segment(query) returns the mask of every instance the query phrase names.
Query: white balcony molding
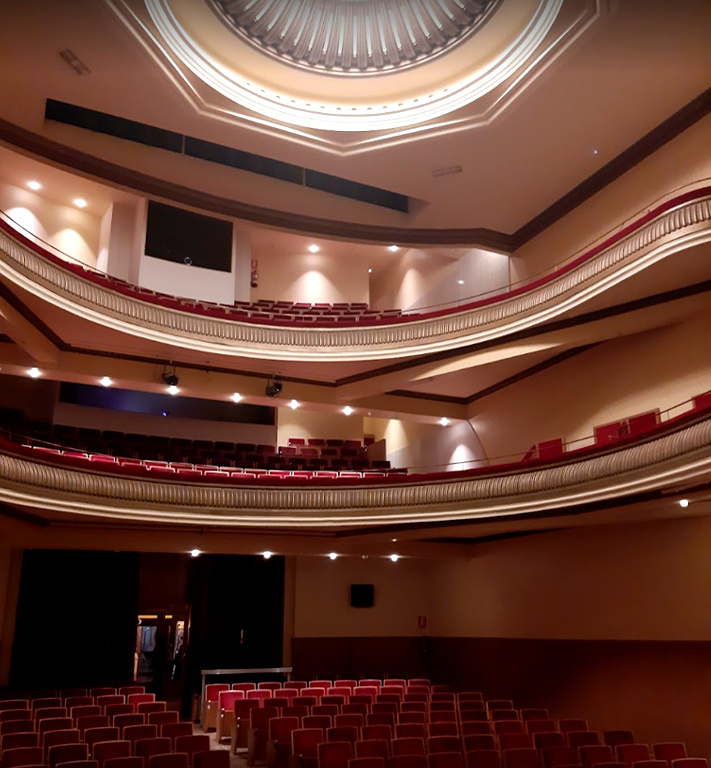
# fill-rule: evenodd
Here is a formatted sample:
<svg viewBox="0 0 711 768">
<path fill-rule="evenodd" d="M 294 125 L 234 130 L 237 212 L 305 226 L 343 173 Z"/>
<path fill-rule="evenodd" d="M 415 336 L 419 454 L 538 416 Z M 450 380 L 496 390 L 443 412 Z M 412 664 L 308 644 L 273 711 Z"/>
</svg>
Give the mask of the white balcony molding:
<svg viewBox="0 0 711 768">
<path fill-rule="evenodd" d="M 328 327 L 263 325 L 173 309 L 145 299 L 120 293 L 62 267 L 0 230 L 0 277 L 66 311 L 107 328 L 157 342 L 194 349 L 214 355 L 239 356 L 273 360 L 344 361 L 400 359 L 493 340 L 546 323 L 579 306 L 674 253 L 711 240 L 711 195 L 704 195 L 666 210 L 618 241 L 568 270 L 562 271 L 524 291 L 430 317 L 414 315 L 388 325 L 363 323 L 356 326 Z"/>
<path fill-rule="evenodd" d="M 80 521 L 90 516 L 129 522 L 156 522 L 248 528 L 253 527 L 329 530 L 399 524 L 439 523 L 449 521 L 500 520 L 511 516 L 532 515 L 624 498 L 631 495 L 707 480 L 711 469 L 711 416 L 626 447 L 610 447 L 606 452 L 587 457 L 569 458 L 554 465 L 527 467 L 501 474 L 493 467 L 490 474 L 454 473 L 450 476 L 414 477 L 406 481 L 374 485 L 361 480 L 350 485 L 281 486 L 253 484 L 235 487 L 209 483 L 137 478 L 97 471 L 70 468 L 9 453 L 0 453 L 0 502 L 16 507 L 62 513 Z"/>
</svg>

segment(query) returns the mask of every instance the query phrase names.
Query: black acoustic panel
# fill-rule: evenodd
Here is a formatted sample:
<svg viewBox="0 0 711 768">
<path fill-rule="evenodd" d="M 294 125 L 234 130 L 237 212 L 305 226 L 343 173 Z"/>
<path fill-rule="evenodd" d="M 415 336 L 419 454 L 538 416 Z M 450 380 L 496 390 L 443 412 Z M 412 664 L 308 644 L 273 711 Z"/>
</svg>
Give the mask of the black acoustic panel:
<svg viewBox="0 0 711 768">
<path fill-rule="evenodd" d="M 409 200 L 407 196 L 319 172 L 305 169 L 305 186 L 333 194 L 405 213 L 409 212 Z"/>
<path fill-rule="evenodd" d="M 207 216 L 149 200 L 146 231 L 145 253 L 150 256 L 168 261 L 225 272 L 231 272 L 232 250 L 232 222 Z"/>
<path fill-rule="evenodd" d="M 183 138 L 181 134 L 112 115 L 51 99 L 46 99 L 45 119 L 51 120 L 128 140 L 145 145 L 159 148 L 178 153 L 183 153 Z"/>
<path fill-rule="evenodd" d="M 136 553 L 101 551 L 24 550 L 10 674 L 11 685 L 21 689 L 75 686 L 87 687 L 108 681 L 132 680 L 137 618 L 139 565 Z"/>
<path fill-rule="evenodd" d="M 284 181 L 297 184 L 303 185 L 304 170 L 298 166 L 236 149 L 190 137 L 185 137 L 185 154 L 190 156 Z"/>
<path fill-rule="evenodd" d="M 177 398 L 168 394 L 154 393 L 114 388 L 107 388 L 67 382 L 61 382 L 59 396 L 60 402 L 124 412 L 164 416 L 175 419 L 184 418 L 242 424 L 274 425 L 275 421 L 275 409 L 268 406 L 217 401 L 182 396 Z"/>
</svg>

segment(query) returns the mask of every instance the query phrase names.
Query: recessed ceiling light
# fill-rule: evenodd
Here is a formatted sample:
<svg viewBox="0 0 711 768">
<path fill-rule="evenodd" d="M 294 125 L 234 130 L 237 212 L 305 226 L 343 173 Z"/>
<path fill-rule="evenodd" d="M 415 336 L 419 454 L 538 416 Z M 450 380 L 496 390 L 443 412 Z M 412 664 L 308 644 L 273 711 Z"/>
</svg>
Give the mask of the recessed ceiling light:
<svg viewBox="0 0 711 768">
<path fill-rule="evenodd" d="M 388 250 L 391 252 L 396 252 L 399 250 L 399 246 L 395 245 L 392 245 L 388 247 Z"/>
<path fill-rule="evenodd" d="M 37 367 L 33 367 L 28 370 L 28 374 L 31 378 L 35 379 L 41 376 L 41 372 Z"/>
<path fill-rule="evenodd" d="M 372 268 L 369 268 L 368 271 L 369 274 L 372 273 Z"/>
<path fill-rule="evenodd" d="M 449 423 L 449 419 L 446 417 L 442 417 L 439 422 L 440 425 L 443 426 L 447 426 Z"/>
<path fill-rule="evenodd" d="M 102 377 L 99 382 L 102 386 L 106 387 L 110 387 L 113 383 L 112 379 L 107 376 Z"/>
<path fill-rule="evenodd" d="M 319 251 L 319 246 L 315 244 L 312 244 L 308 246 L 308 250 L 312 253 L 315 253 Z"/>
<path fill-rule="evenodd" d="M 178 394 L 179 390 L 177 386 L 175 385 L 169 385 L 167 389 L 168 393 L 173 396 Z"/>
<path fill-rule="evenodd" d="M 347 405 L 342 410 L 343 413 L 347 416 L 351 415 L 353 412 L 353 410 L 351 406 Z"/>
<path fill-rule="evenodd" d="M 389 557 L 392 562 L 397 562 L 400 556 L 397 554 L 391 554 Z"/>
<path fill-rule="evenodd" d="M 201 552 L 202 551 L 196 548 L 197 549 L 192 549 L 190 553 L 191 557 L 196 558 L 200 556 Z"/>
<path fill-rule="evenodd" d="M 300 405 L 298 401 L 297 401 L 293 399 L 288 403 L 289 407 L 293 410 L 297 409 Z"/>
<path fill-rule="evenodd" d="M 242 400 L 242 396 L 238 393 L 236 392 L 232 394 L 231 399 L 234 403 L 238 403 Z"/>
<path fill-rule="evenodd" d="M 270 551 L 269 550 L 265 550 L 262 554 L 262 555 L 264 558 L 265 559 L 270 559 L 272 556 L 274 554 Z"/>
<path fill-rule="evenodd" d="M 687 499 L 680 499 L 678 503 L 680 507 L 685 508 L 689 506 L 689 500 Z"/>
<path fill-rule="evenodd" d="M 28 183 L 28 187 L 33 190 L 38 190 L 41 188 L 41 184 L 39 182 L 35 181 L 31 181 L 29 182 Z"/>
<path fill-rule="evenodd" d="M 593 155 L 597 155 L 598 154 L 598 150 L 596 149 L 593 150 Z"/>
<path fill-rule="evenodd" d="M 81 198 L 77 198 L 73 201 L 75 206 L 79 208 L 83 208 L 87 206 L 87 202 L 83 199 Z"/>
<path fill-rule="evenodd" d="M 458 284 L 460 285 L 464 285 L 464 280 L 460 280 L 462 279 L 458 280 Z"/>
<path fill-rule="evenodd" d="M 338 556 L 339 555 L 335 552 L 331 552 L 328 556 L 331 560 L 336 560 Z"/>
</svg>

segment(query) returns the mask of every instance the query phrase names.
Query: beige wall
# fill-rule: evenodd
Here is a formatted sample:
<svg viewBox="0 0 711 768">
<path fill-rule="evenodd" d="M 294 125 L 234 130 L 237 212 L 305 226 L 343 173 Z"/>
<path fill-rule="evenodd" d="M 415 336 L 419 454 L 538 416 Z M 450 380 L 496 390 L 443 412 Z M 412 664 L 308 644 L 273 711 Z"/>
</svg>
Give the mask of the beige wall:
<svg viewBox="0 0 711 768">
<path fill-rule="evenodd" d="M 143 255 L 140 262 L 139 285 L 145 288 L 176 296 L 226 304 L 233 304 L 235 294 L 234 277 L 232 273 L 176 263 Z"/>
<path fill-rule="evenodd" d="M 362 441 L 364 432 L 363 424 L 364 420 L 355 414 L 348 416 L 341 414 L 308 410 L 304 408 L 291 409 L 287 407 L 277 409 L 277 439 L 279 445 L 287 445 L 290 437 L 307 439 L 312 438 L 352 439 Z"/>
<path fill-rule="evenodd" d="M 434 634 L 447 637 L 531 638 L 610 640 L 711 640 L 711 557 L 711 519 L 705 518 L 576 529 L 532 535 L 528 537 L 477 546 L 472 559 L 442 560 L 433 575 L 437 597 L 433 607 Z"/>
<path fill-rule="evenodd" d="M 418 630 L 418 616 L 429 615 L 432 607 L 431 580 L 431 564 L 428 560 L 404 559 L 394 562 L 386 558 L 373 556 L 364 559 L 359 557 L 340 557 L 335 562 L 326 557 L 300 557 L 296 559 L 295 584 L 294 637 L 379 637 L 410 636 L 427 633 Z M 353 582 L 374 584 L 375 603 L 373 608 L 350 608 L 350 586 Z"/>
<path fill-rule="evenodd" d="M 551 268 L 593 245 L 599 239 L 603 239 L 621 228 L 625 223 L 635 220 L 667 198 L 673 197 L 683 190 L 708 184 L 711 179 L 711 154 L 708 150 L 711 127 L 711 116 L 707 116 L 691 127 L 556 223 L 514 253 L 511 261 L 513 282 L 533 276 Z"/>
<path fill-rule="evenodd" d="M 393 466 L 432 471 L 441 471 L 447 469 L 468 469 L 485 460 L 484 449 L 473 427 L 466 421 L 454 421 L 445 427 L 438 424 L 428 424 L 397 419 L 383 419 L 368 417 L 364 419 L 364 429 L 366 434 L 372 434 L 376 440 L 385 440 L 386 456 Z"/>
<path fill-rule="evenodd" d="M 327 557 L 300 557 L 296 558 L 294 637 L 405 636 L 428 634 L 435 637 L 508 638 L 583 640 L 711 641 L 711 518 L 691 518 L 642 523 L 600 526 L 549 532 L 473 547 L 471 558 L 401 559 L 396 564 L 383 557 L 343 557 L 331 562 Z M 350 583 L 374 583 L 376 600 L 373 609 L 353 609 L 349 604 Z M 428 631 L 418 631 L 417 616 L 428 616 Z"/>
<path fill-rule="evenodd" d="M 331 256 L 327 253 L 309 253 L 305 243 L 303 252 L 283 253 L 255 251 L 253 256 L 258 262 L 258 287 L 251 290 L 251 300 L 256 301 L 261 298 L 288 301 L 315 302 L 369 302 L 369 285 L 367 265 L 359 260 L 345 256 Z"/>
<path fill-rule="evenodd" d="M 73 260 L 95 267 L 99 251 L 101 221 L 100 217 L 71 205 L 65 205 L 49 199 L 39 194 L 0 181 L 0 207 L 10 219 L 19 224 L 20 231 L 30 233 L 59 251 L 58 256 L 67 255 Z"/>
<path fill-rule="evenodd" d="M 591 435 L 595 426 L 657 408 L 666 409 L 709 389 L 711 385 L 711 360 L 699 351 L 706 346 L 711 328 L 711 315 L 707 314 L 683 324 L 609 341 L 510 386 L 473 404 L 470 411 L 471 420 L 490 459 L 525 453 L 532 444 L 559 437 L 571 441 Z"/>
</svg>

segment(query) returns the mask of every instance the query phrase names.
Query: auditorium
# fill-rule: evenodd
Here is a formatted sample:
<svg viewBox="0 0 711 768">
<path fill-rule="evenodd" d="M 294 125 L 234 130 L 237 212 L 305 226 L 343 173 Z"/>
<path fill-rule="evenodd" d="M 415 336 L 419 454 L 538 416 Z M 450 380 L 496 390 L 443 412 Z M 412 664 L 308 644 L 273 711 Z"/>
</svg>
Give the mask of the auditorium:
<svg viewBox="0 0 711 768">
<path fill-rule="evenodd" d="M 56 700 L 76 731 L 68 697 L 127 718 L 125 728 L 174 726 L 163 705 L 229 755 L 251 745 L 246 762 L 287 768 L 280 741 L 238 719 L 240 693 L 221 704 L 219 682 L 229 691 L 319 691 L 314 707 L 337 707 L 337 717 L 388 715 L 394 728 L 426 721 L 425 739 L 461 738 L 454 763 L 423 755 L 429 768 L 544 768 L 605 763 L 652 768 L 711 755 L 711 8 L 702 0 L 203 0 L 9 0 L 0 25 L 0 728 L 6 699 L 33 713 L 37 733 L 8 741 L 14 749 L 45 750 L 37 760 L 4 766 L 57 765 L 31 702 Z M 624 741 L 595 763 L 578 750 L 554 762 L 543 747 L 572 750 L 565 723 L 574 731 L 624 734 L 650 751 L 634 758 Z M 464 739 L 469 710 L 490 716 L 479 743 L 491 743 L 494 763 L 477 763 Z M 398 768 L 391 745 L 383 758 L 353 749 L 354 768 Z M 177 729 L 169 748 L 192 768 L 230 768 L 176 747 Z M 103 768 L 101 751 L 81 733 L 81 754 Z M 516 711 L 511 750 L 500 743 L 509 709 Z M 686 752 L 665 757 L 655 746 L 683 744 Z M 532 752 L 533 762 L 514 762 L 514 750 Z M 538 735 L 526 721 L 552 725 Z"/>
</svg>

